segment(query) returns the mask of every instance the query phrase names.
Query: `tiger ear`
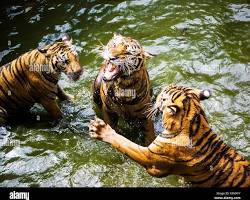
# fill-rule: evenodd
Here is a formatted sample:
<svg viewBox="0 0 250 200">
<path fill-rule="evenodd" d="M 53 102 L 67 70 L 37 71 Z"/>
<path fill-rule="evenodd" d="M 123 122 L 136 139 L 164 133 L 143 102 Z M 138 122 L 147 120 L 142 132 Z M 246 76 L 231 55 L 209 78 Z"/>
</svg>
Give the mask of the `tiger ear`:
<svg viewBox="0 0 250 200">
<path fill-rule="evenodd" d="M 116 37 L 121 36 L 121 35 L 115 32 L 113 33 L 113 37 Z"/>
<path fill-rule="evenodd" d="M 175 105 L 170 105 L 172 106 L 167 106 L 166 110 L 170 115 L 174 115 L 181 109 L 179 107 Z"/>
<path fill-rule="evenodd" d="M 67 44 L 70 45 L 72 45 L 73 40 L 72 39 L 70 35 L 66 33 L 64 33 L 61 37 L 61 41 L 62 41 Z"/>
<path fill-rule="evenodd" d="M 199 98 L 200 96 L 200 100 L 205 100 L 211 97 L 212 93 L 210 90 L 201 90 L 200 93 Z"/>
<path fill-rule="evenodd" d="M 40 53 L 45 54 L 46 54 L 48 50 L 48 46 L 44 46 L 42 47 L 38 47 L 37 49 Z"/>
</svg>

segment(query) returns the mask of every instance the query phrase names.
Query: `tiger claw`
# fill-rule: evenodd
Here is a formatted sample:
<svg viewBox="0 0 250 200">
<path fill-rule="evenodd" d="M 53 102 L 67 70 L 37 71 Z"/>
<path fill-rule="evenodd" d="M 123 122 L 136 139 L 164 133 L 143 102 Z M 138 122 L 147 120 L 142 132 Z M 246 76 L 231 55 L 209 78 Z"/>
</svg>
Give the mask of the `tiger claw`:
<svg viewBox="0 0 250 200">
<path fill-rule="evenodd" d="M 89 133 L 92 138 L 97 138 L 98 136 L 95 132 L 91 131 Z"/>
<path fill-rule="evenodd" d="M 95 132 L 97 131 L 97 129 L 95 125 L 90 125 L 89 130 Z"/>
<path fill-rule="evenodd" d="M 96 125 L 94 126 L 102 126 L 102 127 L 106 125 L 104 121 L 101 119 L 95 116 L 95 119 L 90 121 L 94 124 Z"/>
<path fill-rule="evenodd" d="M 114 133 L 114 130 L 107 124 L 102 120 L 96 117 L 95 118 L 95 119 L 90 121 L 89 129 L 89 133 L 90 137 L 107 142 L 109 142 L 112 140 L 110 139 Z"/>
<path fill-rule="evenodd" d="M 104 121 L 98 118 L 95 120 L 100 124 L 98 125 L 105 126 L 106 125 Z"/>
</svg>

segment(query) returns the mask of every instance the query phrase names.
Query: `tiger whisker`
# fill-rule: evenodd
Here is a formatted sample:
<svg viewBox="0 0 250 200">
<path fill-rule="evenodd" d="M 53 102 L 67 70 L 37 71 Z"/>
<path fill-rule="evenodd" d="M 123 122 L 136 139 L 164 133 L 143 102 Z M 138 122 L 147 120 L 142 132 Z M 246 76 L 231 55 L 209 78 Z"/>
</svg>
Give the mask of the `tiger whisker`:
<svg viewBox="0 0 250 200">
<path fill-rule="evenodd" d="M 103 50 L 101 49 L 102 47 L 98 45 L 95 45 L 94 49 L 93 47 L 91 51 L 92 52 L 94 52 L 99 54 L 102 53 Z"/>
<path fill-rule="evenodd" d="M 105 47 L 105 46 L 99 39 L 97 40 L 100 44 L 100 46 Z"/>
<path fill-rule="evenodd" d="M 92 52 L 96 53 L 100 55 L 102 54 L 105 48 L 105 47 L 99 40 L 100 44 L 94 45 L 94 46 L 91 51 Z"/>
<path fill-rule="evenodd" d="M 130 68 L 127 66 L 128 70 L 128 73 L 130 77 L 131 72 Z"/>
<path fill-rule="evenodd" d="M 153 119 L 155 116 L 157 112 L 157 108 L 153 106 L 149 107 L 148 109 L 145 109 L 147 110 L 143 113 L 147 115 L 145 116 L 149 119 Z"/>
<path fill-rule="evenodd" d="M 126 65 L 127 72 L 130 77 L 130 74 L 131 72 L 129 67 L 127 66 Z"/>
<path fill-rule="evenodd" d="M 99 49 L 104 48 L 104 46 L 97 44 L 93 46 L 95 47 L 93 48 L 98 48 Z"/>
<path fill-rule="evenodd" d="M 153 110 L 153 105 L 151 103 L 147 103 L 148 106 L 149 104 L 149 106 L 145 111 L 144 113 L 149 112 Z"/>
<path fill-rule="evenodd" d="M 129 67 L 124 64 L 123 67 L 126 73 L 130 76 L 130 74 L 131 72 Z"/>
<path fill-rule="evenodd" d="M 145 116 L 149 119 L 153 119 L 154 114 L 154 110 L 152 110 Z"/>
<path fill-rule="evenodd" d="M 122 64 L 122 70 L 126 73 L 130 75 L 130 71 L 128 67 L 124 64 Z"/>
</svg>

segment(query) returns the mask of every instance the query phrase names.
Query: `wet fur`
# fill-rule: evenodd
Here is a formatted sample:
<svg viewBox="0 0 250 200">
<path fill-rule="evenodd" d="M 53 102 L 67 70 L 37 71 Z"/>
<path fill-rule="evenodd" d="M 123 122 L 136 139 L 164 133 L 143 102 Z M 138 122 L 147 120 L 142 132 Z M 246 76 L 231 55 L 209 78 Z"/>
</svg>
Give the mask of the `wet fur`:
<svg viewBox="0 0 250 200">
<path fill-rule="evenodd" d="M 58 119 L 62 117 L 62 113 L 56 101 L 57 96 L 61 100 L 69 100 L 69 96 L 62 90 L 58 84 L 58 81 L 60 76 L 60 72 L 56 73 L 51 73 L 36 71 L 32 71 L 30 68 L 35 65 L 37 66 L 46 65 L 50 65 L 49 61 L 43 53 L 37 49 L 35 49 L 24 54 L 20 56 L 16 59 L 0 68 L 0 123 L 3 124 L 13 117 L 16 117 L 19 113 L 28 112 L 31 107 L 36 103 L 41 104 L 51 115 L 54 119 Z M 61 42 L 53 44 L 50 48 L 67 51 L 69 49 Z M 77 60 L 71 60 L 74 61 L 79 64 Z"/>
<path fill-rule="evenodd" d="M 147 147 L 143 147 L 136 144 L 115 132 L 110 126 L 105 124 L 102 120 L 98 119 L 91 122 L 90 127 L 90 132 L 91 136 L 98 139 L 109 143 L 115 148 L 146 168 L 147 172 L 153 176 L 158 177 L 164 177 L 173 174 L 182 176 L 194 186 L 203 187 L 250 187 L 250 163 L 244 157 L 240 155 L 232 148 L 226 144 L 212 130 L 208 123 L 203 110 L 200 105 L 201 96 L 197 90 L 184 87 L 169 87 L 172 89 L 163 90 L 157 98 L 156 109 L 162 108 L 163 113 L 163 125 L 167 130 L 161 134 Z M 173 114 L 171 106 L 176 106 L 177 110 L 176 114 Z"/>
</svg>

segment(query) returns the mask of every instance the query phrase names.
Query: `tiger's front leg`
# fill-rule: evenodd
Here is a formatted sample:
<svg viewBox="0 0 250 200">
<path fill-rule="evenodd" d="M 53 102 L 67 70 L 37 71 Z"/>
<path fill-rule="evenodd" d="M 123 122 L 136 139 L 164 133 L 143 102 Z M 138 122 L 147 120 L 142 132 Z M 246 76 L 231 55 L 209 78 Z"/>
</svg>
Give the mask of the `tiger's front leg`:
<svg viewBox="0 0 250 200">
<path fill-rule="evenodd" d="M 61 101 L 68 100 L 66 101 L 71 101 L 75 98 L 73 97 L 75 96 L 67 94 L 58 84 L 57 87 L 57 96 Z"/>
<path fill-rule="evenodd" d="M 97 118 L 96 119 L 91 121 L 89 128 L 90 133 L 91 137 L 98 139 L 105 142 L 109 143 L 114 147 L 123 153 L 129 156 L 140 164 L 144 166 L 145 166 L 150 162 L 147 156 L 147 152 L 146 147 L 143 147 L 136 144 L 130 141 L 124 137 L 116 133 L 114 129 L 111 128 L 109 124 L 104 124 L 106 123 L 102 120 Z"/>
<path fill-rule="evenodd" d="M 113 129 L 116 129 L 117 128 L 118 120 L 118 115 L 114 113 L 108 112 L 105 108 L 105 107 L 102 108 L 103 114 L 103 118 L 105 122 L 106 123 L 110 125 Z"/>
<path fill-rule="evenodd" d="M 103 118 L 105 122 L 106 123 L 112 127 L 117 133 L 122 134 L 123 130 L 118 127 L 118 123 L 119 117 L 117 114 L 112 112 L 113 113 L 106 111 L 104 108 L 103 110 Z"/>
<path fill-rule="evenodd" d="M 146 168 L 148 173 L 153 176 L 160 177 L 164 175 L 168 174 L 169 169 L 166 165 L 168 164 L 168 160 L 163 160 L 160 156 L 149 151 L 148 147 L 144 147 L 132 142 L 126 138 L 116 133 L 114 129 L 113 129 L 101 119 L 96 118 L 95 120 L 91 120 L 89 128 L 90 134 L 91 137 L 109 143 L 115 148 L 135 161 Z M 165 165 L 164 170 L 161 166 Z"/>
<path fill-rule="evenodd" d="M 58 105 L 55 100 L 48 99 L 46 98 L 47 99 L 42 99 L 40 102 L 45 109 L 46 109 L 48 113 L 50 113 L 52 117 L 56 120 L 60 119 L 61 117 L 62 119 L 62 113 Z"/>
<path fill-rule="evenodd" d="M 142 125 L 141 129 L 144 131 L 145 145 L 148 146 L 154 141 L 156 137 L 154 131 L 154 125 L 152 120 L 150 119 L 145 119 L 143 120 L 142 121 Z"/>
</svg>

